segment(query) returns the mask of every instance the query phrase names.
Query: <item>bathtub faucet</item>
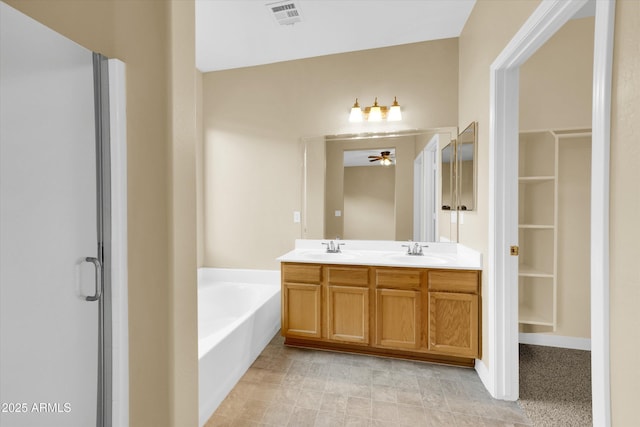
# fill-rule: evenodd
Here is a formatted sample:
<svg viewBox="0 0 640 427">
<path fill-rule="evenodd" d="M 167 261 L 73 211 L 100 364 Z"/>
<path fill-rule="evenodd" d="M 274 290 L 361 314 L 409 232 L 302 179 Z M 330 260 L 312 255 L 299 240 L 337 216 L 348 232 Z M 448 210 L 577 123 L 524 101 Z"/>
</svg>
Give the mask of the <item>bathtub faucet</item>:
<svg viewBox="0 0 640 427">
<path fill-rule="evenodd" d="M 327 246 L 326 253 L 341 253 L 341 251 L 340 247 L 344 245 L 344 243 L 337 243 L 338 238 L 336 238 L 336 243 L 332 240 L 327 243 L 324 242 L 321 244 Z"/>
</svg>

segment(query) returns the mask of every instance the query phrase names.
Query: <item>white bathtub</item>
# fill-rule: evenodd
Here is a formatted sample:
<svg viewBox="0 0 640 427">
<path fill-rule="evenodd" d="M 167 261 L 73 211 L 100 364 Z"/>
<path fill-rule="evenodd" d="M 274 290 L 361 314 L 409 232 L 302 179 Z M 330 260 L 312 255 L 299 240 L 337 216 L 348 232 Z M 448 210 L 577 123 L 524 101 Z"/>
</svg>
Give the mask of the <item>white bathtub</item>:
<svg viewBox="0 0 640 427">
<path fill-rule="evenodd" d="M 238 381 L 280 328 L 280 272 L 264 270 L 236 270 L 203 268 L 198 270 L 198 331 L 199 353 L 199 423 L 202 427 Z"/>
</svg>

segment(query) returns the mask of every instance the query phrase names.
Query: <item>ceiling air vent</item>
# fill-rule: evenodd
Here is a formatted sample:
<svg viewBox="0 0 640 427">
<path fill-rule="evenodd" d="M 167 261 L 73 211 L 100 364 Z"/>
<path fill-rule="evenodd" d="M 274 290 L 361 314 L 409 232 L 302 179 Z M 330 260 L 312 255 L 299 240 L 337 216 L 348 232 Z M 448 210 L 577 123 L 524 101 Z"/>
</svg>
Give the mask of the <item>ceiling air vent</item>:
<svg viewBox="0 0 640 427">
<path fill-rule="evenodd" d="M 299 6 L 293 1 L 289 0 L 266 4 L 275 20 L 278 24 L 283 25 L 292 25 L 297 22 L 301 22 L 301 18 Z"/>
</svg>

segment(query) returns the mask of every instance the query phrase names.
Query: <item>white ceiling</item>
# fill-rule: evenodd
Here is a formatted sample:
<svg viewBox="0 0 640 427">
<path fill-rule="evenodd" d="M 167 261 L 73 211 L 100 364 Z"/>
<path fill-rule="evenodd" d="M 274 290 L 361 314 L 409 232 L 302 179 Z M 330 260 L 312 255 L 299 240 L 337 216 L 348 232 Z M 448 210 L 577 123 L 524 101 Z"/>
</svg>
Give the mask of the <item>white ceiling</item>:
<svg viewBox="0 0 640 427">
<path fill-rule="evenodd" d="M 196 0 L 196 66 L 203 72 L 237 68 L 319 56 L 447 38 L 458 37 L 474 5 L 476 0 L 294 0 L 300 11 L 302 21 L 291 25 L 278 25 L 267 5 L 275 0 Z"/>
<path fill-rule="evenodd" d="M 369 156 L 380 156 L 383 151 L 390 151 L 390 158 L 395 162 L 395 148 L 374 148 L 376 149 L 356 150 L 344 150 L 344 167 L 367 166 L 381 166 L 379 161 L 374 162 L 370 162 Z"/>
</svg>

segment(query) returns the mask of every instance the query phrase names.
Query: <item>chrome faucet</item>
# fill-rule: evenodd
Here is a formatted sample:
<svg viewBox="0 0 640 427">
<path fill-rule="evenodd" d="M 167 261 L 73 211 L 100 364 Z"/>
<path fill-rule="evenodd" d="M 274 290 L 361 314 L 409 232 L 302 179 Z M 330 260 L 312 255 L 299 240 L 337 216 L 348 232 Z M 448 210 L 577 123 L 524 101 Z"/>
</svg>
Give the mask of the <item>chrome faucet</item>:
<svg viewBox="0 0 640 427">
<path fill-rule="evenodd" d="M 338 243 L 339 238 L 336 238 L 336 243 L 332 240 L 327 243 L 323 241 L 322 245 L 326 245 L 327 249 L 326 248 L 326 253 L 341 253 L 341 246 L 346 245 L 343 243 Z"/>
<path fill-rule="evenodd" d="M 407 247 L 407 255 L 419 256 L 423 256 L 424 255 L 423 250 L 423 248 L 428 247 L 428 245 L 421 245 L 417 242 L 413 242 L 409 241 L 408 244 L 402 245 L 402 247 Z"/>
</svg>

